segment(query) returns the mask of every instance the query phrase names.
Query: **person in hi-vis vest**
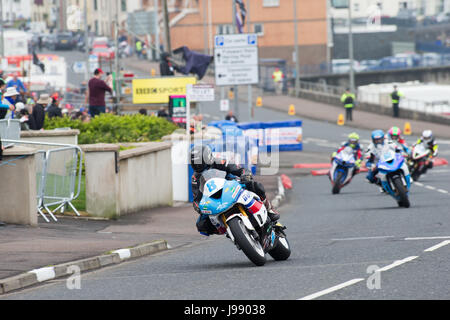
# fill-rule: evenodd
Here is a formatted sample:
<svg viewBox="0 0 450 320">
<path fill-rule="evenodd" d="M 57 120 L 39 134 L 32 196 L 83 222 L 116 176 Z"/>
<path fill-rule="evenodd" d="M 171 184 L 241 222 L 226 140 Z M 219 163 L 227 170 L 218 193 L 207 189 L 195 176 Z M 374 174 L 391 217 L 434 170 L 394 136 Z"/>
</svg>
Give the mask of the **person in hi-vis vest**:
<svg viewBox="0 0 450 320">
<path fill-rule="evenodd" d="M 283 81 L 285 76 L 284 75 L 282 71 L 278 68 L 276 68 L 272 76 L 274 83 L 277 96 L 278 95 L 282 94 L 284 81 Z"/>
<path fill-rule="evenodd" d="M 398 91 L 398 87 L 396 86 L 394 86 L 394 90 L 391 94 L 392 103 L 393 107 L 393 114 L 394 118 L 399 118 L 399 106 L 400 100 L 403 96 L 403 94 L 402 93 Z"/>
<path fill-rule="evenodd" d="M 353 121 L 353 111 L 355 104 L 355 102 L 356 98 L 354 94 L 349 91 L 351 90 L 347 88 L 345 92 L 342 96 L 341 98 L 341 102 L 343 103 L 346 110 L 346 120 L 349 121 Z"/>
</svg>

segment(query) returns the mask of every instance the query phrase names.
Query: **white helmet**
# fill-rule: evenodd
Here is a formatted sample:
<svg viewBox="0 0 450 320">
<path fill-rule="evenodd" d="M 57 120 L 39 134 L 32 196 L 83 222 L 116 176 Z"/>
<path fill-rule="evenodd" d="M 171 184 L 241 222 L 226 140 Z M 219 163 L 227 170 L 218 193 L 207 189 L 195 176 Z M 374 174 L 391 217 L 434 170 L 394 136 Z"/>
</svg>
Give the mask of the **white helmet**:
<svg viewBox="0 0 450 320">
<path fill-rule="evenodd" d="M 425 130 L 422 134 L 422 138 L 424 141 L 429 143 L 430 142 L 433 140 L 433 132 L 430 130 Z"/>
</svg>

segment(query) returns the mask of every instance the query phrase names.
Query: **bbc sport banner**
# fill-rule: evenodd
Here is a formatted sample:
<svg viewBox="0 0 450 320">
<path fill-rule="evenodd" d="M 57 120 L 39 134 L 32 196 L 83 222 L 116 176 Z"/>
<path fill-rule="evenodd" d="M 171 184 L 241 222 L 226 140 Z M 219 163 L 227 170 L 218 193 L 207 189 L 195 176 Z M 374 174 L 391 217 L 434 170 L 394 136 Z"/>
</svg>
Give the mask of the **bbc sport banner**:
<svg viewBox="0 0 450 320">
<path fill-rule="evenodd" d="M 187 94 L 186 89 L 186 85 L 191 84 L 196 84 L 196 77 L 163 77 L 165 78 L 141 79 L 137 79 L 133 80 L 133 104 L 169 104 L 169 96 L 184 96 Z"/>
</svg>

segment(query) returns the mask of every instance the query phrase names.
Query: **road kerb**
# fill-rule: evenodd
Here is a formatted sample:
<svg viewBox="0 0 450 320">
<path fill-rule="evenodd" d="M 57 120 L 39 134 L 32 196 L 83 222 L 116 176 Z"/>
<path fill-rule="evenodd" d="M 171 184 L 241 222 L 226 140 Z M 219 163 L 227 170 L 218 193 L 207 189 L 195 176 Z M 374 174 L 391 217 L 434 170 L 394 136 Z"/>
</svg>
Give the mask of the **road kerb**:
<svg viewBox="0 0 450 320">
<path fill-rule="evenodd" d="M 40 269 L 36 269 L 16 276 L 0 280 L 0 295 L 9 293 L 59 278 L 67 277 L 71 275 L 69 267 L 77 266 L 81 272 L 93 271 L 108 266 L 121 263 L 127 260 L 151 255 L 162 251 L 169 250 L 169 246 L 166 240 L 159 240 L 147 244 L 143 244 L 132 248 L 117 250 L 111 253 L 57 265 L 55 266 L 48 266 Z M 130 256 L 125 259 L 117 252 L 123 252 L 120 250 L 129 250 Z M 45 272 L 46 276 L 40 276 Z M 53 272 L 48 272 L 50 270 Z"/>
</svg>

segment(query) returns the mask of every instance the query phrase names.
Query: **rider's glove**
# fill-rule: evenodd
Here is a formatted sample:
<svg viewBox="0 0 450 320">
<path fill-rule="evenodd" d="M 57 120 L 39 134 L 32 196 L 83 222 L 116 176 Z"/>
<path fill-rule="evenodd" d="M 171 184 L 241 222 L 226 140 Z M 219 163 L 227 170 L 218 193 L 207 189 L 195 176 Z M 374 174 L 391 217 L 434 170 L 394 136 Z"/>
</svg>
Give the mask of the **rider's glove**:
<svg viewBox="0 0 450 320">
<path fill-rule="evenodd" d="M 242 183 L 246 183 L 254 181 L 253 180 L 253 175 L 249 172 L 247 172 L 240 177 Z"/>
<path fill-rule="evenodd" d="M 356 167 L 359 169 L 361 166 L 362 160 L 357 160 L 355 163 Z"/>
</svg>

